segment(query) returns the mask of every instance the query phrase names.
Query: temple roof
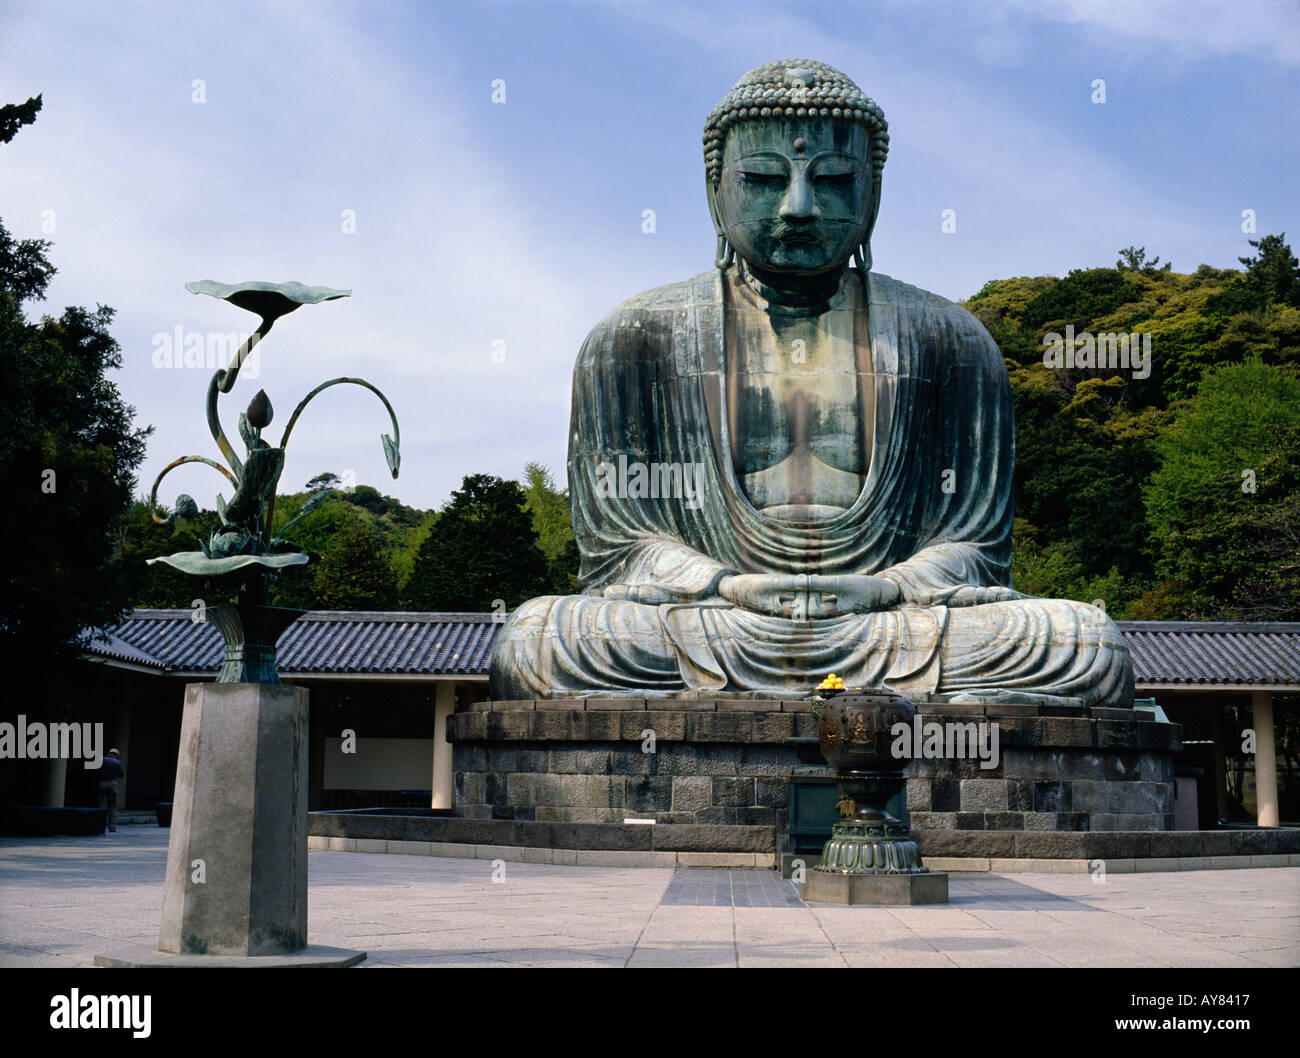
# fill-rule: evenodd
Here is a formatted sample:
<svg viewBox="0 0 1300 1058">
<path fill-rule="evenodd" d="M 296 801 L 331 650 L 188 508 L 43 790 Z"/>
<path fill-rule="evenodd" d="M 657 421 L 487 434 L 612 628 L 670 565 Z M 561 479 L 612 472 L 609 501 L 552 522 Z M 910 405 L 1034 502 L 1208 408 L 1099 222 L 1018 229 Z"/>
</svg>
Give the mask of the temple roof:
<svg viewBox="0 0 1300 1058">
<path fill-rule="evenodd" d="M 1138 684 L 1300 686 L 1300 622 L 1254 623 L 1241 622 L 1117 621 L 1129 644 Z"/>
<path fill-rule="evenodd" d="M 311 611 L 292 625 L 280 641 L 279 670 L 289 676 L 358 676 L 486 679 L 492 647 L 500 622 L 490 613 Z M 1132 653 L 1137 686 L 1300 689 L 1300 622 L 1268 623 L 1153 621 L 1119 621 Z M 213 674 L 221 664 L 221 638 L 210 622 L 195 622 L 189 609 L 137 609 L 103 641 L 87 643 L 87 654 L 108 663 L 174 674 Z"/>
<path fill-rule="evenodd" d="M 485 678 L 492 645 L 500 618 L 494 623 L 493 614 L 341 611 L 312 611 L 297 620 L 279 640 L 278 669 L 285 675 L 461 676 Z M 87 644 L 91 657 L 179 673 L 213 673 L 221 666 L 222 638 L 213 623 L 194 620 L 191 610 L 136 609 L 124 623 L 111 631 L 107 642 Z"/>
</svg>

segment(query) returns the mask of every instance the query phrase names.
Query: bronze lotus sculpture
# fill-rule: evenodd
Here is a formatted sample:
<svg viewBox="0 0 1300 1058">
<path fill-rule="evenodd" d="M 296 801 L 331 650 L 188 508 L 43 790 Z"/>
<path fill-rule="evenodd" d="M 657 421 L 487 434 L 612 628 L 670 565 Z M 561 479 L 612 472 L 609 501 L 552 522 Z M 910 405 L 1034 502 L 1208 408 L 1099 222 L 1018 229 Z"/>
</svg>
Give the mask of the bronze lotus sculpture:
<svg viewBox="0 0 1300 1058">
<path fill-rule="evenodd" d="M 153 559 L 192 575 L 228 580 L 236 593 L 235 604 L 206 607 L 206 613 L 224 636 L 225 654 L 217 682 L 279 683 L 275 660 L 275 645 L 282 632 L 305 611 L 266 605 L 268 582 L 279 570 L 308 563 L 308 555 L 284 536 L 288 528 L 317 508 L 330 492 L 324 489 L 307 500 L 297 517 L 273 534 L 276 492 L 291 431 L 308 403 L 323 390 L 346 382 L 374 391 L 390 415 L 393 435 L 381 434 L 386 461 L 394 479 L 399 475 L 400 435 L 396 415 L 386 396 L 365 379 L 342 376 L 317 385 L 297 406 L 276 447 L 261 438 L 275 415 L 265 390 L 259 390 L 239 417 L 238 432 L 246 450 L 242 459 L 220 424 L 218 398 L 232 390 L 243 364 L 277 319 L 303 306 L 350 296 L 350 291 L 295 283 L 248 282 L 229 285 L 206 280 L 185 285 L 189 291 L 219 298 L 259 315 L 261 323 L 237 352 L 227 368 L 215 370 L 207 390 L 206 415 L 209 429 L 229 467 L 200 455 L 184 456 L 165 467 L 153 484 L 149 503 L 155 522 L 162 524 L 196 516 L 199 508 L 191 496 L 180 494 L 170 516 L 163 518 L 156 510 L 158 487 L 165 476 L 178 466 L 197 461 L 222 473 L 235 488 L 229 502 L 219 493 L 215 501 L 220 525 L 197 550 Z"/>
</svg>

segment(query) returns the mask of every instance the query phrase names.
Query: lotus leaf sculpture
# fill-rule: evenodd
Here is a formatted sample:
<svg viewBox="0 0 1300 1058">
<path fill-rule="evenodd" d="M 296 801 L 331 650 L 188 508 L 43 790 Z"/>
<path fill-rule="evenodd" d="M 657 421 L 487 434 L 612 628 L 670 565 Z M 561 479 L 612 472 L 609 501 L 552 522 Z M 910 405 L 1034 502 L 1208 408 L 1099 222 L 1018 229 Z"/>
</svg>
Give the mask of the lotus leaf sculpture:
<svg viewBox="0 0 1300 1058">
<path fill-rule="evenodd" d="M 181 493 L 167 518 L 157 512 L 157 491 L 164 476 L 183 464 L 198 462 L 216 469 L 235 487 L 229 502 L 219 493 L 215 504 L 221 524 L 196 551 L 149 559 L 199 577 L 229 578 L 237 596 L 234 605 L 207 607 L 225 640 L 225 658 L 217 681 L 279 683 L 274 649 L 279 636 L 303 611 L 266 605 L 268 583 L 278 570 L 307 564 L 309 556 L 284 536 L 289 527 L 319 507 L 331 490 L 315 493 L 279 534 L 272 534 L 276 493 L 290 433 L 308 403 L 323 390 L 345 382 L 374 391 L 391 417 L 392 435 L 380 434 L 386 462 L 394 479 L 399 475 L 400 435 L 396 414 L 386 396 L 365 379 L 342 376 L 318 385 L 295 408 L 278 446 L 273 447 L 261 437 L 274 418 L 274 407 L 264 390 L 259 390 L 239 418 L 237 431 L 246 451 L 241 459 L 223 429 L 218 412 L 218 397 L 232 390 L 244 362 L 277 320 L 302 306 L 350 296 L 351 291 L 296 283 L 245 282 L 232 285 L 206 280 L 185 284 L 188 291 L 218 298 L 259 315 L 260 323 L 226 368 L 215 370 L 207 391 L 206 412 L 209 429 L 228 467 L 199 454 L 182 457 L 165 466 L 153 484 L 149 505 L 156 523 L 165 524 L 196 517 L 199 508 L 191 496 Z"/>
</svg>

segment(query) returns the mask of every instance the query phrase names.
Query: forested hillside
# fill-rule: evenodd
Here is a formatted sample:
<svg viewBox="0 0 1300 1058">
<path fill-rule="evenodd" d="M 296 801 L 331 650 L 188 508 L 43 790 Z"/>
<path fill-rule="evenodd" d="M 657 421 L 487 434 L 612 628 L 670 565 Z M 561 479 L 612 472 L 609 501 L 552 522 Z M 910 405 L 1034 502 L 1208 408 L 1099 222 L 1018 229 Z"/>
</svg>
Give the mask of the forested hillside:
<svg viewBox="0 0 1300 1058">
<path fill-rule="evenodd" d="M 1016 422 L 1016 511 L 1014 582 L 1031 594 L 1103 602 L 1113 617 L 1135 619 L 1297 619 L 1300 605 L 1300 267 L 1281 235 L 1252 241 L 1256 255 L 1242 260 L 1245 270 L 1201 268 L 1184 275 L 1130 247 L 1113 267 L 1071 271 L 1065 278 L 1027 277 L 991 281 L 964 305 L 984 323 L 1003 351 L 1011 380 Z M 1102 335 L 1125 336 L 1131 349 L 1127 369 L 1110 366 L 1115 344 Z M 1058 355 L 1072 333 L 1074 364 Z M 1149 346 L 1150 359 L 1141 364 L 1132 352 Z"/>
</svg>

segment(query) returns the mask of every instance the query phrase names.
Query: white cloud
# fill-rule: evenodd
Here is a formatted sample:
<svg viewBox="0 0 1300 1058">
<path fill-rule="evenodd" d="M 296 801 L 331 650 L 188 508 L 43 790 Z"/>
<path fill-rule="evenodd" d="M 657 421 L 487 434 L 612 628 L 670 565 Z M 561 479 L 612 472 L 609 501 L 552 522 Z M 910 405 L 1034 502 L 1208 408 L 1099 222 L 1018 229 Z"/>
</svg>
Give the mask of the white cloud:
<svg viewBox="0 0 1300 1058">
<path fill-rule="evenodd" d="M 140 484 L 144 490 L 168 461 L 187 452 L 216 455 L 201 419 L 207 372 L 152 368 L 153 336 L 161 332 L 248 330 L 255 318 L 224 303 L 184 292 L 185 280 L 291 279 L 354 289 L 352 299 L 303 308 L 279 322 L 263 344 L 260 377 L 241 381 L 221 405 L 228 426 L 260 385 L 278 409 L 269 434 L 277 438 L 294 405 L 313 385 L 338 374 L 365 376 L 390 395 L 403 425 L 403 478 L 390 481 L 377 438 L 388 418 L 371 393 L 341 386 L 320 397 L 295 428 L 283 481 L 294 489 L 320 470 L 354 468 L 359 478 L 420 504 L 439 503 L 467 472 L 517 475 L 528 459 L 542 459 L 563 474 L 570 374 L 578 346 L 595 319 L 580 287 L 585 258 L 581 247 L 544 245 L 535 231 L 539 210 L 475 136 L 476 124 L 493 119 L 486 90 L 481 113 L 461 114 L 440 86 L 466 77 L 453 54 L 425 54 L 418 68 L 395 63 L 344 8 L 256 7 L 234 33 L 172 8 L 65 9 L 18 21 L 12 41 L 24 41 L 20 76 L 9 54 L 0 89 L 6 99 L 44 91 L 44 111 L 8 147 L 0 181 L 6 225 L 19 237 L 37 237 L 42 209 L 56 210 L 53 259 L 60 271 L 41 310 L 99 301 L 118 309 L 114 332 L 124 348 L 125 369 L 115 380 L 142 422 L 156 425 Z M 186 467 L 165 482 L 160 499 L 186 489 L 207 505 L 220 481 L 211 472 Z M 356 209 L 357 234 L 342 233 L 340 214 Z M 194 78 L 206 81 L 206 103 L 190 102 Z M 496 338 L 506 341 L 504 363 L 492 359 Z"/>
<path fill-rule="evenodd" d="M 1288 0 L 1158 0 L 1001 0 L 1010 21 L 1028 17 L 1086 28 L 1095 40 L 1127 48 L 1136 46 L 1164 48 L 1189 59 L 1210 56 L 1245 56 L 1286 65 L 1300 64 L 1300 7 Z"/>
</svg>

